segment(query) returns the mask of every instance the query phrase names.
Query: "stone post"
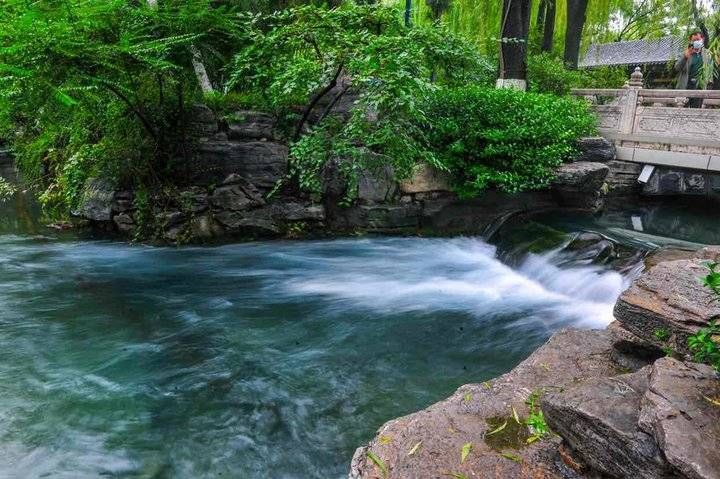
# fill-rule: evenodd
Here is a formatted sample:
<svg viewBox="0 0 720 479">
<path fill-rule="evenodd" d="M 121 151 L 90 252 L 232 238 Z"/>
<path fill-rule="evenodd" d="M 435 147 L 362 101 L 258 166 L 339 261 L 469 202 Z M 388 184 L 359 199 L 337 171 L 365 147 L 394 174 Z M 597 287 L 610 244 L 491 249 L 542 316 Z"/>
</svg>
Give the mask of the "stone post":
<svg viewBox="0 0 720 479">
<path fill-rule="evenodd" d="M 621 115 L 619 127 L 620 133 L 632 133 L 634 125 L 636 110 L 640 100 L 640 95 L 643 85 L 643 75 L 639 67 L 636 67 L 631 75 L 629 83 L 624 87 L 626 91 L 623 97 Z"/>
</svg>

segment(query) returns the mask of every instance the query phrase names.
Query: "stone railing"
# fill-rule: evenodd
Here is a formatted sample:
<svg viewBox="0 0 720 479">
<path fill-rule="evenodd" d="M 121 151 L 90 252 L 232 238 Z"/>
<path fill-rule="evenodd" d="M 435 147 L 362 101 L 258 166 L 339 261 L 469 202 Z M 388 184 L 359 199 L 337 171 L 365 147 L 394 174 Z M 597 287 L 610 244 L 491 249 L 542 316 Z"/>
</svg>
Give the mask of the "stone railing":
<svg viewBox="0 0 720 479">
<path fill-rule="evenodd" d="M 641 70 L 637 67 L 627 85 L 621 89 L 574 89 L 571 94 L 588 99 L 598 117 L 598 127 L 601 134 L 614 142 L 618 151 L 618 159 L 648 164 L 715 171 L 720 171 L 720 101 L 720 91 L 648 89 L 642 87 L 643 81 Z M 691 99 L 702 99 L 702 104 L 697 108 L 688 108 Z"/>
</svg>

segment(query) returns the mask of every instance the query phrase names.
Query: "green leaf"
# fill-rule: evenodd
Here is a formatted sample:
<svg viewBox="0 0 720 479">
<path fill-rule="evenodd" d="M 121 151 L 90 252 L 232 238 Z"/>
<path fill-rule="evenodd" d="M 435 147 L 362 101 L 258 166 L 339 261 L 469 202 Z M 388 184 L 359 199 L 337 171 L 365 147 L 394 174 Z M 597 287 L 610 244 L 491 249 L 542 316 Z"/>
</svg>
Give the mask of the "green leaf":
<svg viewBox="0 0 720 479">
<path fill-rule="evenodd" d="M 471 451 L 473 447 L 472 443 L 468 442 L 462 446 L 461 453 L 461 463 L 464 463 Z"/>
<path fill-rule="evenodd" d="M 464 401 L 466 402 L 470 402 L 472 399 L 472 394 L 468 392 L 464 396 Z"/>
<path fill-rule="evenodd" d="M 409 449 L 408 456 L 412 456 L 418 451 L 422 444 L 422 441 L 418 441 L 410 450 Z"/>
<path fill-rule="evenodd" d="M 447 473 L 443 474 L 451 477 L 454 479 L 468 479 L 468 478 L 465 474 L 459 473 Z"/>
<path fill-rule="evenodd" d="M 513 419 L 514 419 L 517 424 L 519 424 L 521 423 L 517 412 L 513 405 L 512 407 L 511 405 Z"/>
<path fill-rule="evenodd" d="M 495 429 L 491 431 L 486 433 L 486 436 L 489 435 L 495 434 L 505 429 L 507 425 L 507 419 L 504 423 Z"/>
<path fill-rule="evenodd" d="M 500 453 L 500 457 L 501 456 L 505 458 L 519 463 L 522 461 L 520 457 L 516 455 L 509 453 Z"/>
<path fill-rule="evenodd" d="M 368 450 L 367 455 L 370 460 L 379 468 L 382 473 L 384 478 L 387 478 L 388 474 L 388 469 L 384 461 L 375 454 L 370 450 Z"/>
</svg>

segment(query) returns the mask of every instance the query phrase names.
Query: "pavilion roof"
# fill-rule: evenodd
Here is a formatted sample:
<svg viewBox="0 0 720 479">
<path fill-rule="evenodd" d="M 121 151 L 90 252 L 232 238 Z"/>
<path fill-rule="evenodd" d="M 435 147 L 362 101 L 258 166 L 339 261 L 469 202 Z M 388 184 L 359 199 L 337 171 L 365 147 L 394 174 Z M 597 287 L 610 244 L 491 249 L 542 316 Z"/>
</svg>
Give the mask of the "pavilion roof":
<svg viewBox="0 0 720 479">
<path fill-rule="evenodd" d="M 661 64 L 675 61 L 685 45 L 685 40 L 674 37 L 665 37 L 660 39 L 650 40 L 639 40 L 600 44 L 591 44 L 578 66 L 586 68 L 605 66 Z"/>
</svg>

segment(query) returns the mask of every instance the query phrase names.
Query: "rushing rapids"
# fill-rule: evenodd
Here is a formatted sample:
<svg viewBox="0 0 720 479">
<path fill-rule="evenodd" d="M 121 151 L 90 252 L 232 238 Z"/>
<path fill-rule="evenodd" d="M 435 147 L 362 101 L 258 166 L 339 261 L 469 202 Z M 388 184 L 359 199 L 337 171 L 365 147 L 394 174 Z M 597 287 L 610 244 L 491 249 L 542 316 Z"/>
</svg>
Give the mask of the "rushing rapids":
<svg viewBox="0 0 720 479">
<path fill-rule="evenodd" d="M 155 248 L 107 242 L 61 241 L 44 237 L 0 236 L 0 303 L 3 313 L 0 319 L 0 407 L 4 425 L 0 438 L 5 457 L 0 474 L 13 477 L 35 477 L 51 472 L 61 477 L 86 477 L 104 474 L 193 477 L 210 472 L 255 477 L 341 477 L 346 471 L 349 456 L 385 419 L 415 410 L 445 396 L 462 383 L 491 377 L 508 370 L 563 325 L 602 326 L 609 321 L 612 304 L 627 282 L 618 273 L 594 266 L 557 267 L 561 252 L 532 256 L 516 271 L 495 258 L 495 248 L 477 239 L 357 239 L 311 242 L 273 242 L 205 248 Z"/>
<path fill-rule="evenodd" d="M 1 477 L 94 477 L 105 474 L 134 477 L 343 477 L 354 448 L 371 438 L 376 428 L 388 419 L 418 410 L 448 395 L 460 385 L 497 376 L 512 368 L 557 330 L 566 326 L 601 327 L 610 322 L 614 301 L 641 267 L 641 255 L 626 260 L 623 267 L 588 256 L 588 248 L 571 247 L 576 236 L 555 233 L 549 249 L 489 244 L 477 238 L 359 238 L 328 241 L 276 241 L 208 247 L 152 247 L 107 241 L 88 241 L 49 231 L 38 223 L 32 207 L 20 200 L 3 204 L 0 237 L 0 418 Z M 19 207 L 26 213 L 13 217 Z"/>
</svg>

